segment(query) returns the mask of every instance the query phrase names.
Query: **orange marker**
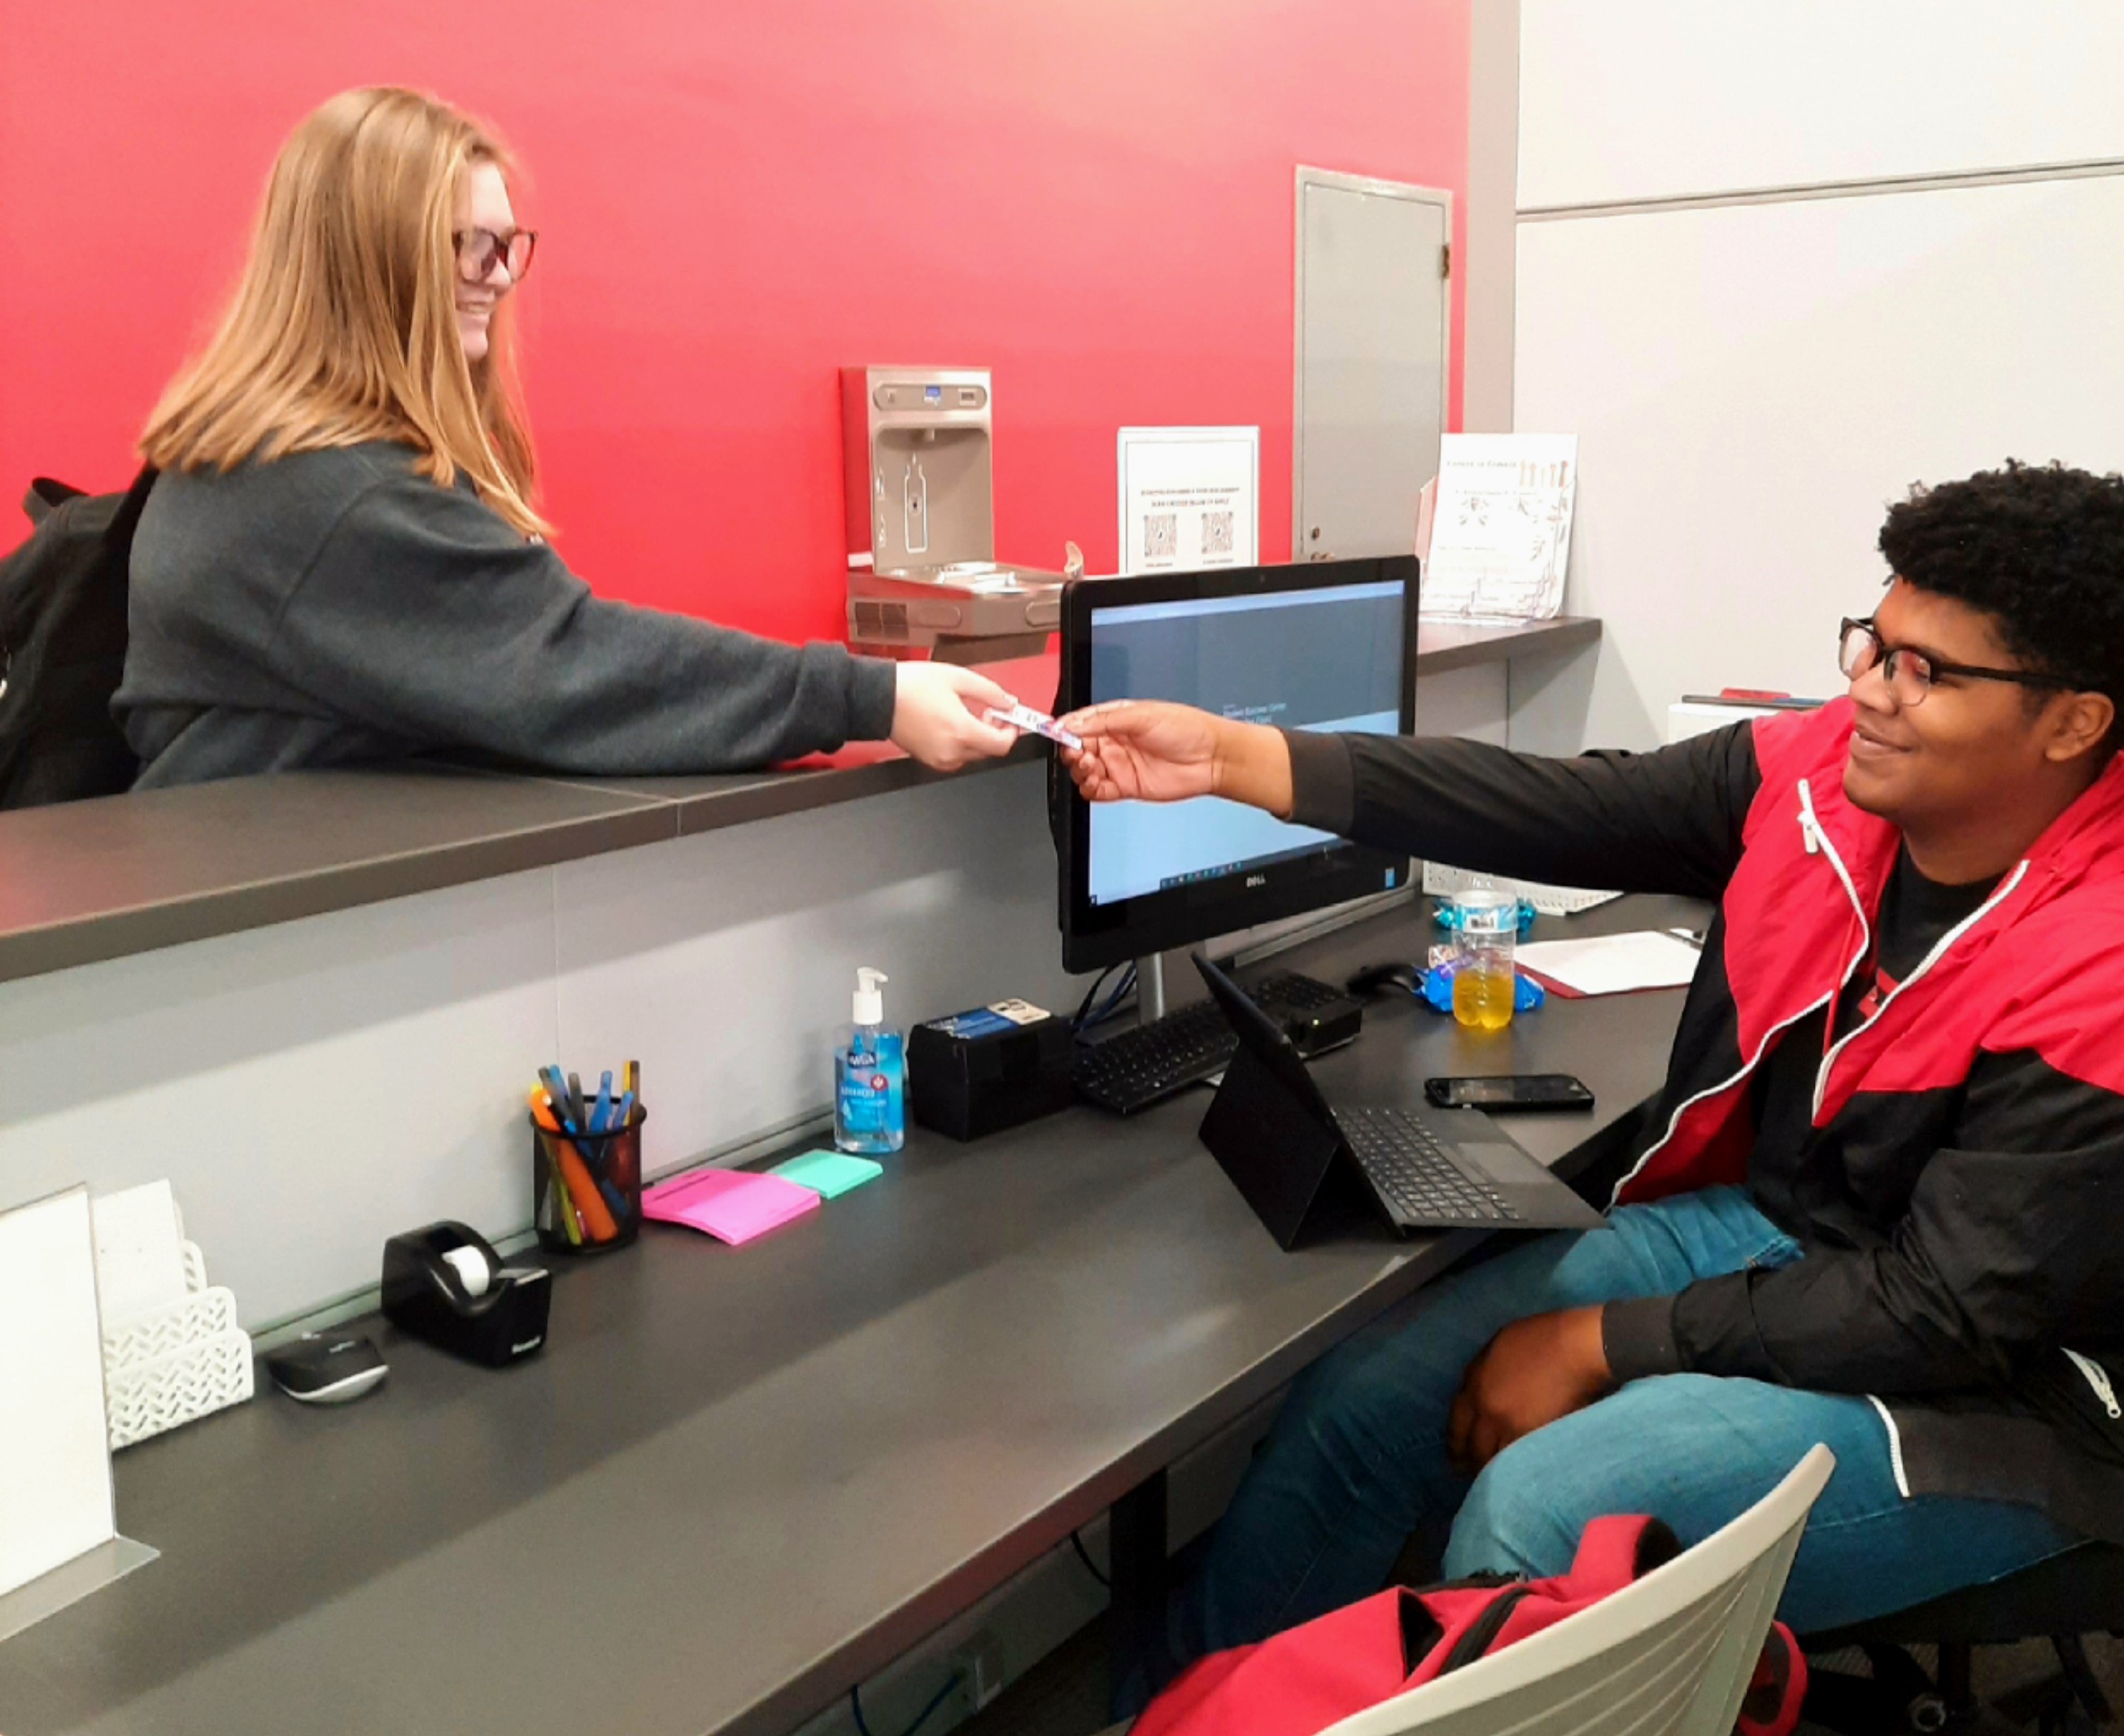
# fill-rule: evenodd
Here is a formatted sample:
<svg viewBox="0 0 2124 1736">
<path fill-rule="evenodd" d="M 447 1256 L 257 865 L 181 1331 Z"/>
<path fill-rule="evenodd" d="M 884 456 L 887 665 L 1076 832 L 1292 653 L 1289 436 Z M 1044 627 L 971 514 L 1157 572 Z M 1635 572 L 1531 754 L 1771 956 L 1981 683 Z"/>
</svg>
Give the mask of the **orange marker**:
<svg viewBox="0 0 2124 1736">
<path fill-rule="evenodd" d="M 592 1241 L 602 1242 L 615 1238 L 619 1230 L 572 1141 L 563 1137 L 548 1140 L 547 1151 L 556 1159 L 566 1189 L 581 1217 L 585 1234 Z M 543 1129 L 558 1136 L 562 1131 L 543 1092 L 534 1091 L 530 1097 L 532 1111 Z"/>
<path fill-rule="evenodd" d="M 557 1165 L 549 1164 L 548 1180 L 552 1194 L 556 1217 L 571 1246 L 580 1246 L 584 1239 L 580 1218 Z M 547 1100 L 535 1089 L 528 1099 L 534 1118 L 543 1128 L 552 1128 L 552 1125 Z"/>
</svg>

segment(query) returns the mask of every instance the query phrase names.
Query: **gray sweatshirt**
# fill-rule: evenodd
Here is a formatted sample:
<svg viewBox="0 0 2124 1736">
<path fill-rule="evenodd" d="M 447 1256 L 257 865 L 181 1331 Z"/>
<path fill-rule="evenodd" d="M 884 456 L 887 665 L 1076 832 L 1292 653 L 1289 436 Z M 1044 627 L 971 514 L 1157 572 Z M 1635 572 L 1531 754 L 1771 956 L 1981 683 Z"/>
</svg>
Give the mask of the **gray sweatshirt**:
<svg viewBox="0 0 2124 1736">
<path fill-rule="evenodd" d="M 464 487 L 444 490 L 415 473 L 407 448 L 379 443 L 247 465 L 228 473 L 164 474 L 150 495 L 132 547 L 129 653 L 112 712 L 143 763 L 136 789 L 449 748 L 586 775 L 670 773 L 744 769 L 890 733 L 895 701 L 894 666 L 824 643 L 796 647 L 684 617 L 597 599 L 547 544 L 526 541 Z"/>
</svg>

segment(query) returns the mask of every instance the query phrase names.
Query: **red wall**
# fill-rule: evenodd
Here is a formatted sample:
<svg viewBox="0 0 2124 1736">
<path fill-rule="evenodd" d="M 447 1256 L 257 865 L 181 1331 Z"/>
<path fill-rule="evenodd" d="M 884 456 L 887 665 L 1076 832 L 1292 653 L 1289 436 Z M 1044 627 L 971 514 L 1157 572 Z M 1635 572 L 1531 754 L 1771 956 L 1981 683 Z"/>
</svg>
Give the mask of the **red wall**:
<svg viewBox="0 0 2124 1736">
<path fill-rule="evenodd" d="M 836 368 L 845 362 L 987 364 L 995 370 L 999 551 L 1052 565 L 1074 537 L 1097 571 L 1115 565 L 1114 430 L 1126 424 L 1261 424 L 1264 556 L 1290 550 L 1293 168 L 1298 162 L 1446 187 L 1464 195 L 1468 0 L 796 0 L 738 6 L 727 0 L 369 0 L 334 6 L 284 0 L 0 0 L 0 496 L 40 471 L 115 487 L 143 415 L 231 282 L 272 152 L 300 114 L 341 87 L 392 81 L 432 89 L 495 122 L 526 164 L 519 219 L 543 232 L 538 265 L 519 298 L 528 391 L 562 552 L 603 591 L 793 636 L 839 636 L 843 553 Z M 1456 340 L 1451 425 L 1461 403 Z"/>
</svg>

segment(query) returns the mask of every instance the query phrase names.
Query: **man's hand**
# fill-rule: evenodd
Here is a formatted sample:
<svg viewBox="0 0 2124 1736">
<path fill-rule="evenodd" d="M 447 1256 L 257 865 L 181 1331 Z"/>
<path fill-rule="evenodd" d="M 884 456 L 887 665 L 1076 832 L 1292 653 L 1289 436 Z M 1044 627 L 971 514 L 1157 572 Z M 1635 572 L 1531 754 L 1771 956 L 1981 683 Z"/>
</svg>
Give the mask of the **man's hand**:
<svg viewBox="0 0 2124 1736">
<path fill-rule="evenodd" d="M 1614 1384 L 1602 1343 L 1602 1308 L 1596 1305 L 1534 1316 L 1508 1325 L 1497 1334 L 1469 1367 L 1450 1410 L 1448 1456 L 1457 1467 L 1472 1476 L 1513 1441 L 1604 1397 Z"/>
<path fill-rule="evenodd" d="M 1224 719 L 1192 707 L 1161 701 L 1121 701 L 1093 706 L 1060 720 L 1085 744 L 1080 751 L 1064 751 L 1063 761 L 1083 795 L 1094 802 L 1132 800 L 1164 802 L 1213 794 L 1287 816 L 1292 800 L 1289 751 L 1280 733 L 1273 729 Z"/>
</svg>

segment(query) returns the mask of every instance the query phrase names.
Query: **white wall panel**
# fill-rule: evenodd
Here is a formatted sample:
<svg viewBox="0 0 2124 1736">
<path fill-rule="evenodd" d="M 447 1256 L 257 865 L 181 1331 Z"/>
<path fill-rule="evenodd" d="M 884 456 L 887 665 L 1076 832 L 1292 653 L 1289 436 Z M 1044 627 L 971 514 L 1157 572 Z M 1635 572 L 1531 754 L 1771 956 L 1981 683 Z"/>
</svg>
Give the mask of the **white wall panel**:
<svg viewBox="0 0 2124 1736">
<path fill-rule="evenodd" d="M 636 1057 L 644 1061 L 652 1166 L 747 1139 L 829 1103 L 830 1027 L 847 1016 L 855 964 L 873 961 L 893 974 L 888 1010 L 898 1025 L 1014 992 L 1074 1007 L 1061 969 L 1041 767 L 1029 767 L 11 983 L 0 988 L 0 1208 L 82 1180 L 99 1192 L 168 1175 L 214 1281 L 232 1287 L 247 1325 L 283 1320 L 375 1283 L 385 1236 L 447 1215 L 499 1238 L 530 1222 L 529 1151 L 524 1102 L 535 1064 L 558 1055 L 580 1071 Z"/>
<path fill-rule="evenodd" d="M 1589 744 L 1647 748 L 1662 739 L 1666 706 L 1683 692 L 1728 683 L 1821 692 L 1837 689 L 1831 644 L 1838 616 L 1869 608 L 1886 574 L 1874 544 L 1885 507 L 1915 480 L 1943 481 L 2012 457 L 2124 469 L 2124 326 L 2115 305 L 2124 256 L 2124 180 L 2080 180 L 1522 224 L 1520 229 L 1515 426 L 1581 435 L 1581 479 L 1567 608 L 1605 622 L 1586 739 Z"/>
<path fill-rule="evenodd" d="M 1522 209 L 1767 187 L 2020 167 L 2124 156 L 2124 7 L 2103 0 L 1523 0 L 1518 202 Z"/>
<path fill-rule="evenodd" d="M 83 1180 L 98 1192 L 168 1175 L 211 1281 L 232 1287 L 247 1324 L 281 1317 L 376 1283 L 385 1236 L 447 1215 L 496 1234 L 529 1222 L 526 1137 L 519 1128 L 529 1062 L 556 1045 L 552 876 L 540 871 L 406 898 L 11 983 L 0 990 L 0 1207 Z"/>
</svg>

